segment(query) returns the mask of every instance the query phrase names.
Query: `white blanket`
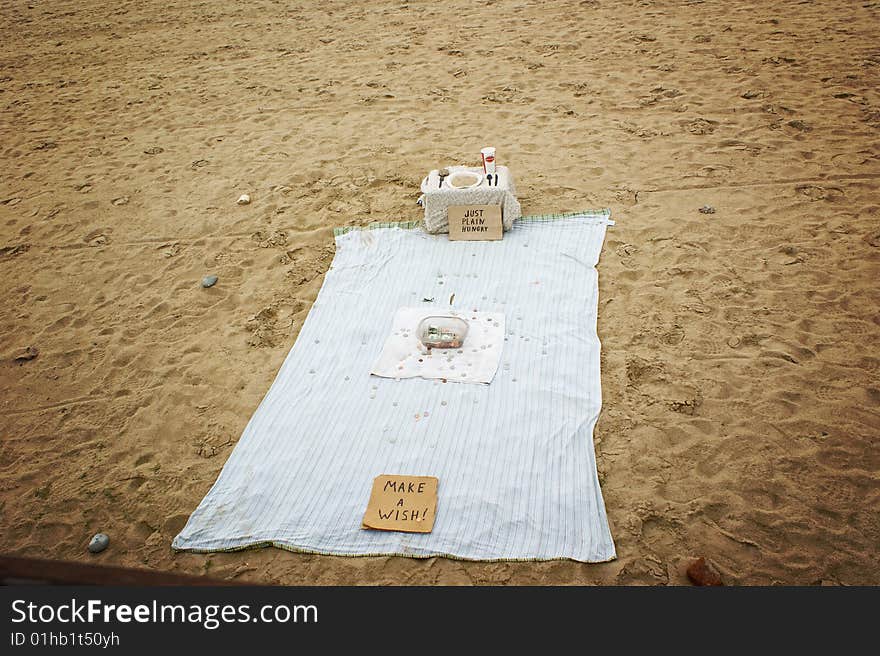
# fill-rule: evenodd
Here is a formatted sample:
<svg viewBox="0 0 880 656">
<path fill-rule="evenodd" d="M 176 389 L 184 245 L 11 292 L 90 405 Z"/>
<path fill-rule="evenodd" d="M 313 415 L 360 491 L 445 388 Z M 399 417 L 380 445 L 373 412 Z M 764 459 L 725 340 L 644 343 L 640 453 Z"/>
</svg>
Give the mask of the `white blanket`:
<svg viewBox="0 0 880 656">
<path fill-rule="evenodd" d="M 172 545 L 177 550 L 214 551 L 272 545 L 296 551 L 349 555 L 397 554 L 419 557 L 442 555 L 476 560 L 569 558 L 581 561 L 604 561 L 616 557 L 596 471 L 592 435 L 601 408 L 600 346 L 596 331 L 598 290 L 596 266 L 609 220 L 607 212 L 524 218 L 497 242 L 456 242 L 415 229 L 392 227 L 337 232 L 337 254 L 296 342 L 215 483 Z M 370 376 L 397 308 L 419 305 L 424 297 L 446 302 L 454 292 L 454 307 L 505 314 L 507 330 L 499 369 L 489 385 L 453 384 L 419 378 L 392 379 Z M 420 534 L 367 530 L 360 527 L 374 477 L 381 474 L 438 476 L 438 504 L 432 533 Z"/>
</svg>

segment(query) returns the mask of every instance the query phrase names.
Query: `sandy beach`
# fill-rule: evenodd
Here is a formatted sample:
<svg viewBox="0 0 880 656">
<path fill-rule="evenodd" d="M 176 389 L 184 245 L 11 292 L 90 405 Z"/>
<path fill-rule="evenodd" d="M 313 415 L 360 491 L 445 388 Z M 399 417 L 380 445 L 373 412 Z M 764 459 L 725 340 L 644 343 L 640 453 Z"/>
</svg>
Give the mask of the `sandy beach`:
<svg viewBox="0 0 880 656">
<path fill-rule="evenodd" d="M 464 2 L 129 2 L 13 2 L 3 4 L 0 33 L 0 552 L 257 582 L 291 584 L 687 584 L 685 567 L 700 555 L 713 563 L 727 584 L 880 584 L 880 91 L 880 2 Z M 334 255 L 333 227 L 420 219 L 418 183 L 431 167 L 476 163 L 487 144 L 514 173 L 524 215 L 610 207 L 613 217 L 599 266 L 603 409 L 595 434 L 598 470 L 619 558 L 604 564 L 317 556 L 272 549 L 204 555 L 172 552 L 170 543 L 213 483 L 296 338 Z M 98 556 L 86 552 L 91 535 L 109 533 L 112 545 Z M 209 273 L 220 279 L 208 290 L 200 282 Z"/>
</svg>

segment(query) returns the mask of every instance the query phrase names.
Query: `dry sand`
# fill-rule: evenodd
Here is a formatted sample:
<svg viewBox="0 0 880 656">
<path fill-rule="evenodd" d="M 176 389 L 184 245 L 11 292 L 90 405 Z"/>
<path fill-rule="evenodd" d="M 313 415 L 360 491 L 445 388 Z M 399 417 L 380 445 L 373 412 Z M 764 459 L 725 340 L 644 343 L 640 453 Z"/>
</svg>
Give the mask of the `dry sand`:
<svg viewBox="0 0 880 656">
<path fill-rule="evenodd" d="M 880 3 L 874 2 L 428 2 L 66 2 L 4 2 L 0 27 L 0 403 L 0 551 L 266 582 L 334 584 L 454 584 L 683 583 L 686 563 L 701 554 L 716 564 L 729 584 L 879 584 L 880 279 Z M 487 143 L 513 169 L 526 214 L 610 206 L 619 225 L 609 231 L 599 269 L 604 406 L 596 434 L 598 464 L 619 558 L 611 563 L 472 563 L 443 559 L 318 557 L 272 549 L 213 555 L 173 554 L 169 542 L 212 484 L 296 337 L 333 256 L 332 226 L 418 218 L 417 184 L 429 167 L 475 162 Z M 84 549 L 97 530 L 111 534 L 111 548 L 95 557 Z M 203 290 L 199 280 L 214 272 L 218 285 Z M 15 360 L 28 345 L 39 350 L 31 360 Z M 253 196 L 249 206 L 235 205 L 241 192 Z"/>
</svg>

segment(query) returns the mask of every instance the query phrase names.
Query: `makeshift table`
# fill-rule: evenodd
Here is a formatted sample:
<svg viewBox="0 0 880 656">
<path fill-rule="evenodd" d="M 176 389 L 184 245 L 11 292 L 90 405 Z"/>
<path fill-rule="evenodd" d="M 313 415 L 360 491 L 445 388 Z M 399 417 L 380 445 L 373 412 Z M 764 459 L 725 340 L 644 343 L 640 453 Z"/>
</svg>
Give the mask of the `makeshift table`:
<svg viewBox="0 0 880 656">
<path fill-rule="evenodd" d="M 513 224 L 521 215 L 521 207 L 516 198 L 514 182 L 508 168 L 504 166 L 497 166 L 498 184 L 490 186 L 485 177 L 478 186 L 465 189 L 451 188 L 448 184 L 448 176 L 441 184 L 438 172 L 433 170 L 422 182 L 421 189 L 423 193 L 421 200 L 424 210 L 424 222 L 426 231 L 433 234 L 448 232 L 448 220 L 447 211 L 450 206 L 467 205 L 499 205 L 502 209 L 502 222 L 505 231 L 509 230 Z M 483 174 L 482 168 L 473 168 L 462 166 L 453 166 L 448 169 L 450 174 L 461 171 Z"/>
</svg>

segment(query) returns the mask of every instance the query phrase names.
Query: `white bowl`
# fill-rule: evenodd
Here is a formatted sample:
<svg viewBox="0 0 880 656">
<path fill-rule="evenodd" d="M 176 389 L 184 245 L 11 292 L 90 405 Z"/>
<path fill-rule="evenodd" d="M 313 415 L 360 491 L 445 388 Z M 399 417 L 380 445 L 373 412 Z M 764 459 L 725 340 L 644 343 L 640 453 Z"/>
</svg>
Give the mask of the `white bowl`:
<svg viewBox="0 0 880 656">
<path fill-rule="evenodd" d="M 444 184 L 453 189 L 467 189 L 479 186 L 483 180 L 483 174 L 469 171 L 458 171 L 453 173 L 445 179 Z"/>
</svg>

